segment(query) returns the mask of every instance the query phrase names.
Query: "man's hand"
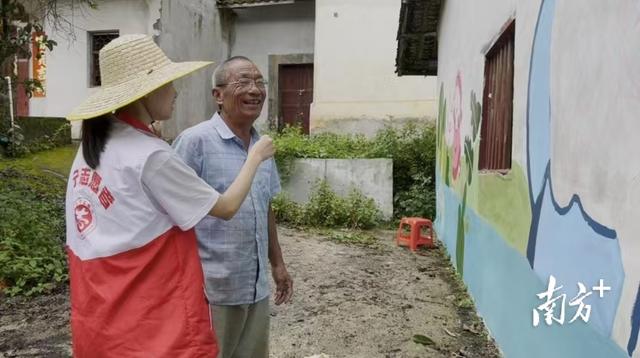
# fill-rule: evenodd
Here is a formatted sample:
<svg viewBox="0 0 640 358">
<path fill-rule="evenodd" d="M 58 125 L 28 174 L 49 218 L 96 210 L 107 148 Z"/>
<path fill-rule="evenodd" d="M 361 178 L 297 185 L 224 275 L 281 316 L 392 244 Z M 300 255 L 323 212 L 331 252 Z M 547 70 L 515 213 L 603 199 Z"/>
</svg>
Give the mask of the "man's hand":
<svg viewBox="0 0 640 358">
<path fill-rule="evenodd" d="M 276 305 L 279 305 L 283 303 L 291 303 L 291 299 L 293 294 L 293 282 L 284 265 L 280 265 L 276 266 L 272 266 L 272 274 L 274 281 L 276 285 L 275 302 Z"/>
</svg>

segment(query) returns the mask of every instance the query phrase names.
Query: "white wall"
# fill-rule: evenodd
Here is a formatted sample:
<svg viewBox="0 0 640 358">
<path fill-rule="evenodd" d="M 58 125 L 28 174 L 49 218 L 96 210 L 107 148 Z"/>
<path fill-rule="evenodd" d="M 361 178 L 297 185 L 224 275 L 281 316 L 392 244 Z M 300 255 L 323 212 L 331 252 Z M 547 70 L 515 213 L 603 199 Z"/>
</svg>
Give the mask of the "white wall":
<svg viewBox="0 0 640 358">
<path fill-rule="evenodd" d="M 599 222 L 617 231 L 625 274 L 625 280 L 612 337 L 623 347 L 627 346 L 633 306 L 636 301 L 640 279 L 640 242 L 637 238 L 640 231 L 639 211 L 640 195 L 640 162 L 637 158 L 640 148 L 638 137 L 640 122 L 638 118 L 640 111 L 640 48 L 636 45 L 640 34 L 640 2 L 631 0 L 618 0 L 615 6 L 595 1 L 588 6 L 578 0 L 557 1 L 556 22 L 564 25 L 555 26 L 551 42 L 551 67 L 550 86 L 554 100 L 551 107 L 551 171 L 556 195 L 561 205 L 567 205 L 575 193 L 579 196 L 585 209 Z M 576 41 L 575 34 L 582 34 L 584 41 Z M 640 349 L 636 349 L 634 357 L 640 357 Z"/>
<path fill-rule="evenodd" d="M 98 2 L 98 9 L 94 10 L 85 6 L 75 9 L 73 14 L 67 13 L 66 17 L 73 22 L 75 29 L 73 34 L 75 39 L 63 33 L 57 33 L 45 24 L 45 30 L 58 44 L 51 52 L 46 53 L 47 72 L 46 97 L 30 99 L 30 116 L 42 116 L 65 117 L 73 108 L 79 104 L 95 89 L 89 86 L 89 70 L 90 52 L 87 31 L 119 30 L 120 34 L 147 33 L 150 12 L 146 0 L 112 0 Z M 79 126 L 73 125 L 72 137 L 79 138 Z"/>
<path fill-rule="evenodd" d="M 268 78 L 269 69 L 268 55 L 309 54 L 314 52 L 314 1 L 307 1 L 291 4 L 253 7 L 234 10 L 236 17 L 230 45 L 231 49 L 231 56 L 241 55 L 253 59 L 265 78 Z M 268 103 L 265 102 L 262 112 L 256 123 L 257 127 L 264 127 L 268 116 Z M 267 79 L 271 81 L 275 79 Z"/>
<path fill-rule="evenodd" d="M 348 131 L 364 131 L 379 127 L 386 120 L 409 118 L 436 118 L 436 78 L 413 76 L 398 77 L 395 72 L 395 60 L 397 49 L 397 34 L 401 1 L 381 0 L 316 0 L 314 100 L 311 110 L 311 123 L 312 131 L 333 128 L 342 128 Z"/>
</svg>

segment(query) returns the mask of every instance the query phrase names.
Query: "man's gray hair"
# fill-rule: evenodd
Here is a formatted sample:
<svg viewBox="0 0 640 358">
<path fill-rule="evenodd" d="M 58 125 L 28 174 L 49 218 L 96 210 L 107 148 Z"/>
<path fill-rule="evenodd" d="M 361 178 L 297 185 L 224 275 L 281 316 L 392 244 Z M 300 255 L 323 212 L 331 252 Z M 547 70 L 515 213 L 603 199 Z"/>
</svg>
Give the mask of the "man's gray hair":
<svg viewBox="0 0 640 358">
<path fill-rule="evenodd" d="M 216 68 L 212 76 L 212 89 L 220 85 L 226 84 L 226 82 L 228 79 L 228 68 L 230 63 L 241 60 L 246 61 L 253 63 L 250 59 L 244 56 L 233 56 L 220 64 Z"/>
</svg>

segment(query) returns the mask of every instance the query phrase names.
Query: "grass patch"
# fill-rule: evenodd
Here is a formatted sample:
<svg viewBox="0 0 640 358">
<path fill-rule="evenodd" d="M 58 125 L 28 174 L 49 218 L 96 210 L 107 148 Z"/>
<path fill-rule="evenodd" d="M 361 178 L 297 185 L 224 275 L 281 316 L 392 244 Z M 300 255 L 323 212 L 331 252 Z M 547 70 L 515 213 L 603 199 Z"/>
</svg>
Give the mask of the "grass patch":
<svg viewBox="0 0 640 358">
<path fill-rule="evenodd" d="M 468 297 L 465 297 L 458 301 L 457 306 L 460 308 L 465 308 L 467 309 L 474 308 L 474 304 L 472 300 Z"/>
<path fill-rule="evenodd" d="M 379 248 L 379 243 L 378 239 L 374 236 L 366 232 L 360 231 L 351 231 L 347 232 L 343 231 L 336 231 L 327 236 L 330 240 L 338 243 L 370 248 Z"/>
<path fill-rule="evenodd" d="M 31 174 L 41 174 L 43 171 L 55 173 L 54 176 L 61 176 L 68 177 L 78 146 L 73 144 L 68 146 L 59 147 L 46 151 L 30 154 L 24 157 L 15 159 L 10 159 L 4 158 L 0 159 L 0 170 L 12 167 Z"/>
<path fill-rule="evenodd" d="M 14 159 L 0 158 L 0 235 L 0 290 L 11 296 L 20 295 L 30 296 L 52 291 L 68 280 L 66 256 L 64 249 L 65 237 L 65 216 L 64 207 L 67 178 L 77 149 L 77 145 L 68 145 Z"/>
</svg>

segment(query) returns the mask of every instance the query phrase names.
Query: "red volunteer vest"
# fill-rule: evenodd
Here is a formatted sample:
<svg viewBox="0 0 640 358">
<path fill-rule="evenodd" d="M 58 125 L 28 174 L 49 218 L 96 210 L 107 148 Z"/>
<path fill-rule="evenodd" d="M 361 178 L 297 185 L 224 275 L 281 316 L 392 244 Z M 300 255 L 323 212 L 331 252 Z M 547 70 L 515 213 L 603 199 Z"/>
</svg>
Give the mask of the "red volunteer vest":
<svg viewBox="0 0 640 358">
<path fill-rule="evenodd" d="M 76 156 L 67 189 L 66 213 L 67 223 L 67 248 L 69 260 L 71 295 L 71 320 L 73 351 L 75 357 L 217 357 L 218 349 L 203 288 L 203 277 L 194 230 L 183 231 L 174 225 L 168 216 L 154 205 L 143 189 L 140 179 L 146 158 L 156 150 L 172 150 L 165 142 L 149 134 L 147 128 L 134 118 L 120 118 L 129 125 L 116 121 L 98 168 L 93 171 L 84 161 L 81 147 Z"/>
</svg>

